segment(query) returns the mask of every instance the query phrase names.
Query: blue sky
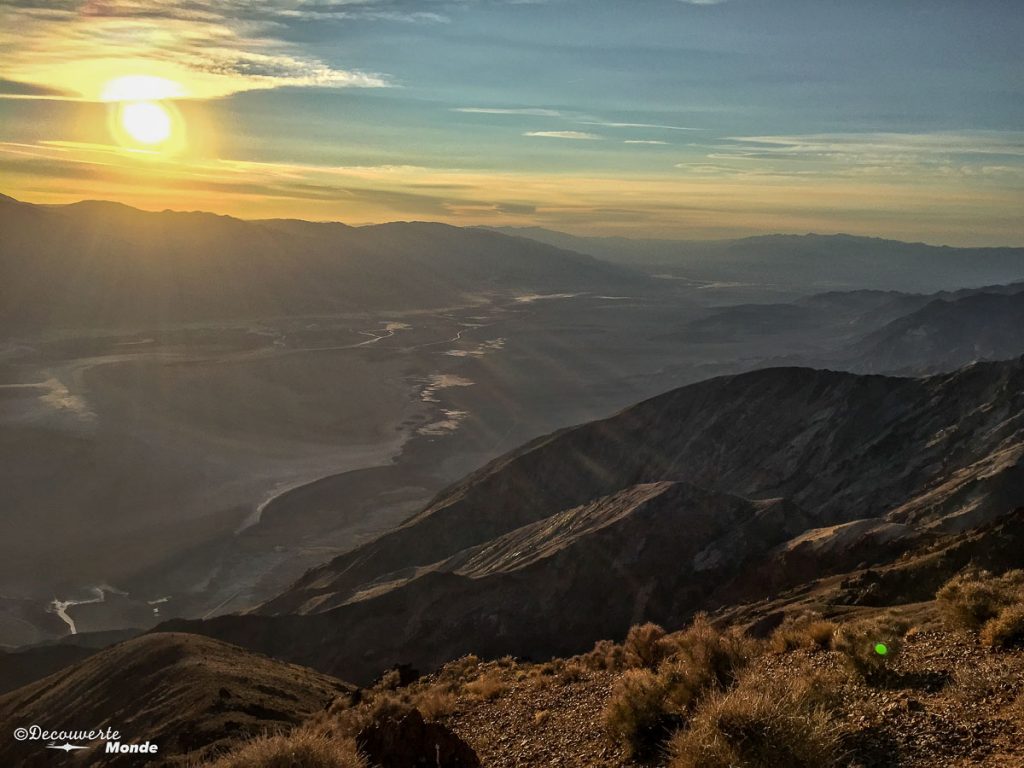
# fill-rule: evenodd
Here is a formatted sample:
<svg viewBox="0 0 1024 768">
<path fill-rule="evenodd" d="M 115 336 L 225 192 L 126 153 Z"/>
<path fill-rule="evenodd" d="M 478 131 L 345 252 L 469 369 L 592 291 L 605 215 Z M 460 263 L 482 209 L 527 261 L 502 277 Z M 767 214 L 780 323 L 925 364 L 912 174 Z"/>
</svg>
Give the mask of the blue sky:
<svg viewBox="0 0 1024 768">
<path fill-rule="evenodd" d="M 461 224 L 541 225 L 583 233 L 689 237 L 723 237 L 774 231 L 844 231 L 949 243 L 1024 244 L 1020 213 L 1024 206 L 1024 12 L 1013 2 L 770 0 L 608 2 L 604 0 L 419 0 L 320 0 L 38 2 L 14 0 L 0 8 L 0 158 L 6 193 L 44 203 L 103 196 L 150 208 L 201 208 L 250 217 L 281 215 L 355 222 L 426 217 Z M 156 147 L 134 147 L 109 126 L 118 106 L 103 97 L 106 82 L 128 75 L 150 76 L 182 86 L 166 103 L 175 120 L 176 142 Z"/>
</svg>

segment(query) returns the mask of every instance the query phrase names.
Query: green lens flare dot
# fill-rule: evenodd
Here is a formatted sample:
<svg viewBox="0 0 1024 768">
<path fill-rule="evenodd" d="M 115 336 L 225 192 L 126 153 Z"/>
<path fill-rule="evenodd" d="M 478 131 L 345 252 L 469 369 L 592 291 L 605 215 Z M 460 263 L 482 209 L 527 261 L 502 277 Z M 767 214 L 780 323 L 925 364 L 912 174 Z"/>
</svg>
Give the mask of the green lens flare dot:
<svg viewBox="0 0 1024 768">
<path fill-rule="evenodd" d="M 877 655 L 883 656 L 887 655 L 889 650 L 886 644 L 882 643 L 878 643 L 873 647 Z"/>
</svg>

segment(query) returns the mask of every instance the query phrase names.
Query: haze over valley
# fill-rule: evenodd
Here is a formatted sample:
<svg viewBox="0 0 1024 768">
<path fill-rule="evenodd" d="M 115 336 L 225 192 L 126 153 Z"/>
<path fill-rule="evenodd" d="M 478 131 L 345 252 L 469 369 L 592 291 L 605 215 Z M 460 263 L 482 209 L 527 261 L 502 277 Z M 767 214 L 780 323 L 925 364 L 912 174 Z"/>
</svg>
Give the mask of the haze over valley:
<svg viewBox="0 0 1024 768">
<path fill-rule="evenodd" d="M 760 282 L 770 249 L 747 280 L 734 264 L 718 283 L 697 271 L 689 281 L 655 277 L 660 266 L 621 266 L 519 237 L 417 223 L 364 228 L 297 222 L 246 222 L 201 214 L 147 213 L 103 203 L 41 208 L 8 199 L 1 203 L 9 301 L 3 359 L 3 526 L 4 643 L 18 645 L 54 639 L 66 633 L 147 627 L 170 616 L 200 617 L 247 609 L 279 592 L 306 570 L 397 525 L 458 477 L 536 435 L 603 416 L 678 384 L 782 361 L 876 371 L 927 372 L 1024 353 L 1017 310 L 995 344 L 953 353 L 946 330 L 933 349 L 916 342 L 917 355 L 893 352 L 896 334 L 922 313 L 955 313 L 967 300 L 984 322 L 1003 322 L 977 302 L 1021 303 L 1024 286 L 1024 249 L 992 251 L 992 270 L 972 279 L 1005 279 L 1009 285 L 935 296 L 862 290 L 805 296 L 804 268 L 780 258 L 772 284 Z M 839 255 L 819 254 L 849 275 L 851 262 L 869 265 L 849 286 L 872 285 L 871 253 L 883 247 L 892 270 L 915 275 L 917 254 L 904 267 L 891 256 L 898 244 L 839 238 Z M 946 249 L 947 281 L 971 282 L 979 252 Z M 56 304 L 32 296 L 33 287 L 76 297 Z M 238 264 L 255 257 L 268 261 L 252 276 Z M 98 231 L 123 250 L 93 244 Z M 912 287 L 935 287 L 931 272 Z M 53 601 L 68 603 L 63 616 L 53 613 Z M 20 238 L 34 227 L 30 250 Z M 189 263 L 174 253 L 203 254 Z M 962 330 L 968 318 L 948 321 Z"/>
<path fill-rule="evenodd" d="M 4 0 L 0 15 L 0 767 L 31 768 L 1024 768 L 1024 16 L 1013 3 L 949 1 L 562 0 Z"/>
</svg>

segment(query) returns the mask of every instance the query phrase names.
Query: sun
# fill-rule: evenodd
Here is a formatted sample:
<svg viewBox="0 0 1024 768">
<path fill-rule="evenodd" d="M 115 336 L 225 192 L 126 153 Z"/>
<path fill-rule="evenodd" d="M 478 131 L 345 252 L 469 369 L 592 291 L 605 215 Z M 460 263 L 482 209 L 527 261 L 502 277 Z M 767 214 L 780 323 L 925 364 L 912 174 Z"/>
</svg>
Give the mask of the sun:
<svg viewBox="0 0 1024 768">
<path fill-rule="evenodd" d="M 126 133 L 133 139 L 139 143 L 152 146 L 166 142 L 172 136 L 173 122 L 172 117 L 166 108 L 156 102 L 144 101 L 125 103 L 120 110 L 120 122 Z"/>
<path fill-rule="evenodd" d="M 185 144 L 185 128 L 182 114 L 177 105 L 177 100 L 188 97 L 184 88 L 177 83 L 163 78 L 143 75 L 127 75 L 110 80 L 103 89 L 102 98 L 108 105 L 108 117 L 111 133 L 117 141 L 129 151 L 157 152 L 162 156 L 181 152 Z"/>
</svg>

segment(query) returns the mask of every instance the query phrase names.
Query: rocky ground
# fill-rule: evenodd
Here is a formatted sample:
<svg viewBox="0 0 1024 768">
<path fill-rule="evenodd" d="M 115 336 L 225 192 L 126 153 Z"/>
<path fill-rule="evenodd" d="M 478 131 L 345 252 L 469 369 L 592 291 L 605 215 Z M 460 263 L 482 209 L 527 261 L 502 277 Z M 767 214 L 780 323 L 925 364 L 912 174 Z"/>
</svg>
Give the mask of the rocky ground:
<svg viewBox="0 0 1024 768">
<path fill-rule="evenodd" d="M 994 651 L 981 647 L 973 636 L 933 627 L 909 632 L 892 681 L 883 686 L 870 686 L 852 677 L 843 687 L 842 724 L 847 734 L 850 768 L 935 768 L 939 766 L 986 766 L 992 768 L 1024 768 L 1024 650 Z M 484 766 L 499 768 L 558 766 L 565 768 L 618 768 L 665 765 L 666 758 L 647 763 L 634 762 L 606 739 L 601 714 L 620 673 L 590 670 L 571 660 L 534 665 L 499 662 L 480 663 L 463 676 L 487 681 L 484 695 L 464 686 L 446 705 L 451 710 L 435 718 L 466 740 L 476 751 Z M 770 675 L 787 676 L 804 673 L 808 665 L 818 671 L 842 673 L 843 661 L 835 651 L 795 651 L 783 654 L 769 654 L 754 662 Z M 445 678 L 443 673 L 420 680 L 415 687 L 431 688 Z"/>
</svg>

